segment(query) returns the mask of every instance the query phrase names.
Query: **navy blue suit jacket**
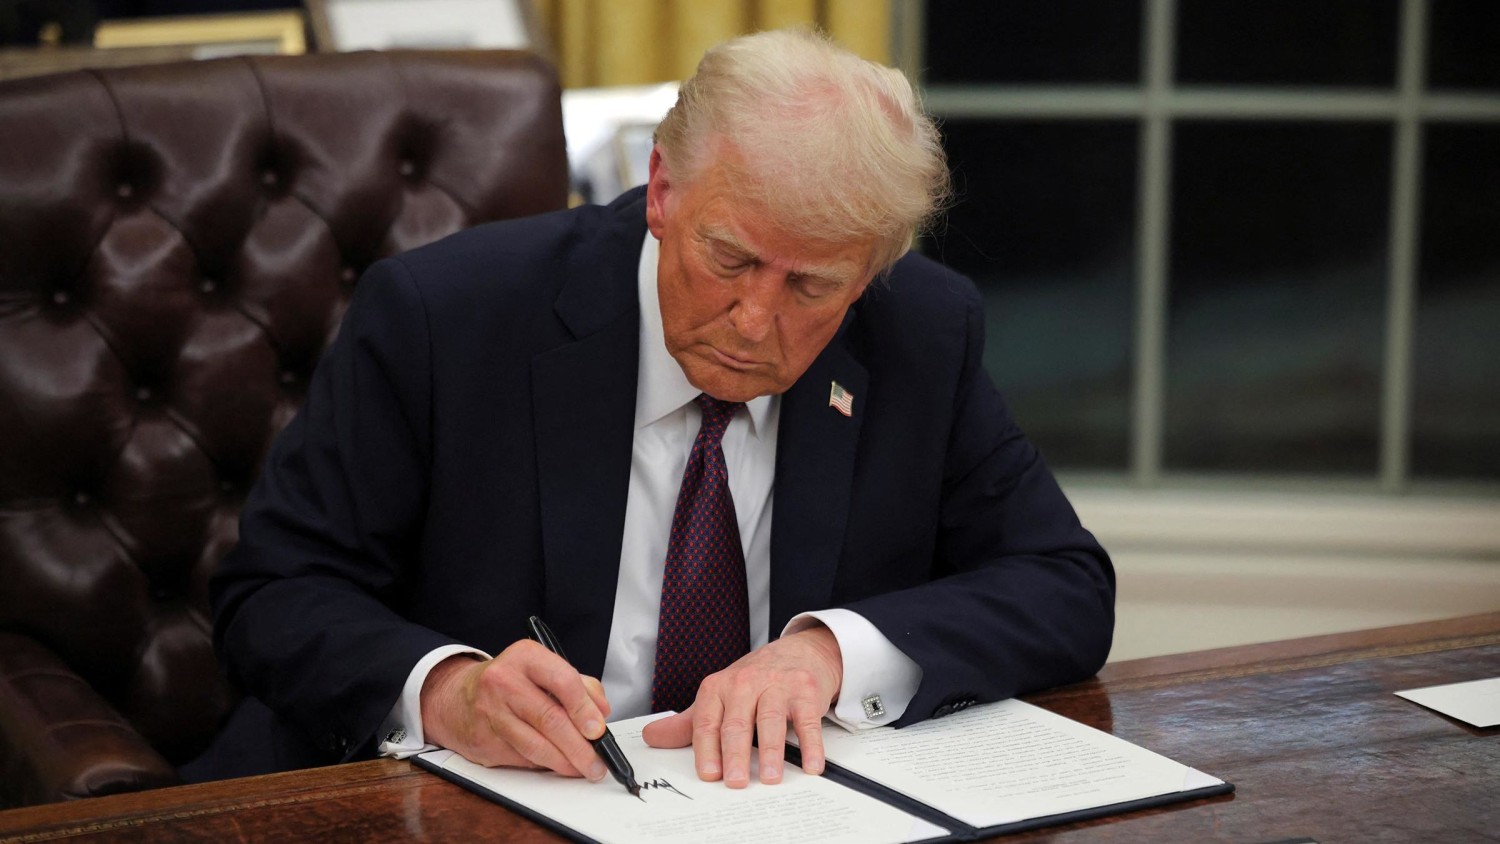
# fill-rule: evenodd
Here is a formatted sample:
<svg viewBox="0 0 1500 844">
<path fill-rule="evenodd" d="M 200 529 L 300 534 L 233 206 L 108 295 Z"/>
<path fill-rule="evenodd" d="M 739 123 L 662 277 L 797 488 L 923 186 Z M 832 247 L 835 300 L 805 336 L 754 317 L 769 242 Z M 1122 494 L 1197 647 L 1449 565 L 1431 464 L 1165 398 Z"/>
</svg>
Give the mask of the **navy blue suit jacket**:
<svg viewBox="0 0 1500 844">
<path fill-rule="evenodd" d="M 240 541 L 212 581 L 217 644 L 232 676 L 311 749 L 304 761 L 335 761 L 373 752 L 377 732 L 416 660 L 436 646 L 457 642 L 496 652 L 525 635 L 528 615 L 545 616 L 582 672 L 601 674 L 612 614 L 630 468 L 638 353 L 637 265 L 645 230 L 643 193 L 635 190 L 613 204 L 487 225 L 374 265 L 362 280 L 335 342 L 316 371 L 303 409 L 277 440 L 243 512 Z M 1036 451 L 1021 434 L 981 365 L 984 315 L 972 283 L 921 256 L 909 255 L 852 307 L 839 333 L 782 401 L 772 509 L 770 627 L 774 632 L 800 611 L 841 606 L 860 612 L 923 668 L 921 686 L 900 723 L 1091 676 L 1105 660 L 1113 628 L 1114 575 L 1105 553 L 1080 523 Z M 828 406 L 832 380 L 854 394 L 852 419 Z"/>
</svg>

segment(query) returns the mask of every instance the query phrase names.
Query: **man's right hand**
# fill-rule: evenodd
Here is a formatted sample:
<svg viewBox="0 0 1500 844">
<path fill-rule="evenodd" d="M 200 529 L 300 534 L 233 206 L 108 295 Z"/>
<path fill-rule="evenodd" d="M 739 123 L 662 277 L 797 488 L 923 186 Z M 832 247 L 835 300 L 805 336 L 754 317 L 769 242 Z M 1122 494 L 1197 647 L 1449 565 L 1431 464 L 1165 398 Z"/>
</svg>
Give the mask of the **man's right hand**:
<svg viewBox="0 0 1500 844">
<path fill-rule="evenodd" d="M 529 639 L 514 643 L 494 658 L 484 662 L 467 655 L 453 656 L 435 665 L 425 681 L 420 695 L 422 723 L 426 740 L 482 765 L 547 768 L 568 776 L 583 776 L 596 781 L 605 778 L 608 769 L 588 741 L 602 736 L 610 708 L 599 680 L 579 674 L 568 662 Z"/>
</svg>

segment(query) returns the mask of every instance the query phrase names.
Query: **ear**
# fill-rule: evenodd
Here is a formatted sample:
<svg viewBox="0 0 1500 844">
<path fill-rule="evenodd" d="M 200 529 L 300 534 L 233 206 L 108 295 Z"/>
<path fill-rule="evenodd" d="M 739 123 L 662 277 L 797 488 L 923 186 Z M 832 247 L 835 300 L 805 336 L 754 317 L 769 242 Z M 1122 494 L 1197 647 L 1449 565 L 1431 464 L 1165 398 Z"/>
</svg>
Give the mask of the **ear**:
<svg viewBox="0 0 1500 844">
<path fill-rule="evenodd" d="M 851 302 L 860 298 L 877 276 L 878 274 L 867 277 L 864 281 L 857 285 L 854 295 L 851 298 Z"/>
<path fill-rule="evenodd" d="M 654 146 L 649 161 L 649 174 L 647 186 L 646 219 L 651 232 L 659 241 L 663 238 L 665 231 L 666 206 L 671 187 L 670 181 L 666 166 L 663 162 L 659 146 Z"/>
</svg>

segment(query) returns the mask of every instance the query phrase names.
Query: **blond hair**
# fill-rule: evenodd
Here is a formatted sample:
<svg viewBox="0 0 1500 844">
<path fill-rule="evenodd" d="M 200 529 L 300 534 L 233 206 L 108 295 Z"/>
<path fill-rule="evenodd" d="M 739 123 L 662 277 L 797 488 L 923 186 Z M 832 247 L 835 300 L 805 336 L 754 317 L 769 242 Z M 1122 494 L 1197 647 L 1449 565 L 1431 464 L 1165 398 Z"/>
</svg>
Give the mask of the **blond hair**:
<svg viewBox="0 0 1500 844">
<path fill-rule="evenodd" d="M 949 176 L 937 129 L 923 110 L 910 83 L 899 71 L 859 58 L 820 34 L 801 30 L 775 30 L 740 37 L 712 48 L 703 57 L 694 76 L 683 83 L 677 102 L 656 130 L 655 139 L 670 175 L 687 185 L 711 162 L 728 168 L 738 194 L 770 214 L 782 229 L 830 243 L 874 241 L 873 270 L 883 271 L 902 256 L 949 196 Z M 723 155 L 725 143 L 738 155 Z"/>
</svg>

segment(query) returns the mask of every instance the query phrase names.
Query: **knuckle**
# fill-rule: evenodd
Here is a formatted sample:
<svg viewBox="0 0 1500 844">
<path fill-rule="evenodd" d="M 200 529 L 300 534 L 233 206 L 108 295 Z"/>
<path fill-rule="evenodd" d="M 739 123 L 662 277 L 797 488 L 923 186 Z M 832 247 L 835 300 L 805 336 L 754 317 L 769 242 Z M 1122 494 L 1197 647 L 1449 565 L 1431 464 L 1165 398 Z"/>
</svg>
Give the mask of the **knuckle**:
<svg viewBox="0 0 1500 844">
<path fill-rule="evenodd" d="M 547 683 L 553 688 L 560 689 L 568 688 L 572 684 L 576 684 L 580 682 L 578 673 L 565 662 L 559 659 L 548 662 L 542 676 Z"/>
<path fill-rule="evenodd" d="M 758 672 L 741 671 L 735 673 L 729 680 L 731 688 L 735 694 L 744 694 L 757 691 L 764 686 L 765 682 Z"/>
<path fill-rule="evenodd" d="M 569 717 L 573 719 L 581 719 L 587 716 L 591 701 L 586 695 L 575 702 L 568 710 Z"/>
<path fill-rule="evenodd" d="M 772 702 L 764 702 L 757 715 L 757 724 L 763 729 L 772 728 L 786 724 L 789 719 L 786 709 L 778 703 Z"/>
<path fill-rule="evenodd" d="M 532 654 L 532 647 L 536 643 L 524 639 L 514 642 L 501 651 L 494 661 L 508 663 L 526 660 Z"/>
<path fill-rule="evenodd" d="M 533 734 L 522 738 L 512 743 L 512 747 L 524 758 L 534 763 L 541 764 L 546 757 L 551 745 L 543 736 Z"/>
<path fill-rule="evenodd" d="M 701 697 L 706 694 L 711 695 L 715 695 L 719 693 L 720 689 L 726 682 L 726 677 L 728 670 L 727 670 L 708 675 L 700 682 L 698 696 Z"/>
<path fill-rule="evenodd" d="M 720 723 L 720 731 L 724 736 L 735 738 L 747 735 L 750 733 L 752 727 L 748 719 L 738 716 L 727 716 Z"/>
<path fill-rule="evenodd" d="M 537 727 L 544 735 L 552 735 L 561 733 L 572 729 L 572 721 L 566 712 L 556 705 L 548 705 L 539 714 L 537 721 Z"/>
</svg>

